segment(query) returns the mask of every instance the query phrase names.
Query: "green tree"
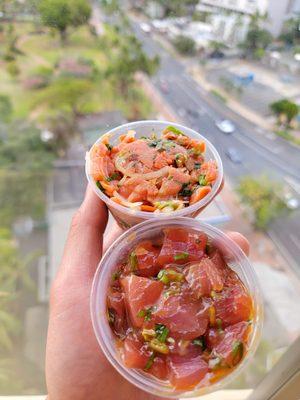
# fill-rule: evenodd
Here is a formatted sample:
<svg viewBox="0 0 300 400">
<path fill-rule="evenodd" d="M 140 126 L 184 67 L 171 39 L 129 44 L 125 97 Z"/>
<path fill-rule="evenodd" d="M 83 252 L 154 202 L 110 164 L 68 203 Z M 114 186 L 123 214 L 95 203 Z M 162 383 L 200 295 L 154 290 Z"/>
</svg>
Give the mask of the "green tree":
<svg viewBox="0 0 300 400">
<path fill-rule="evenodd" d="M 41 141 L 40 135 L 40 131 L 30 126 L 25 126 L 19 122 L 7 129 L 6 137 L 0 140 L 0 217 L 1 225 L 10 227 L 15 219 L 19 217 L 29 216 L 35 219 L 43 219 L 45 210 L 46 192 L 45 192 L 47 181 L 52 165 L 54 155 L 47 145 Z"/>
<path fill-rule="evenodd" d="M 130 86 L 133 82 L 135 73 L 139 71 L 151 75 L 155 73 L 159 64 L 159 57 L 149 58 L 144 52 L 141 44 L 135 36 L 131 35 L 123 35 L 117 45 L 117 49 L 113 54 L 106 72 L 106 76 L 109 77 L 118 88 L 120 92 L 124 97 L 128 97 L 128 91 Z"/>
<path fill-rule="evenodd" d="M 193 10 L 194 10 L 195 5 L 196 5 L 200 2 L 197 0 L 156 0 L 156 2 L 162 6 L 164 10 L 164 15 L 165 17 L 172 16 L 179 16 L 186 15 L 188 11 L 189 8 Z"/>
<path fill-rule="evenodd" d="M 59 33 L 63 44 L 66 40 L 67 36 L 67 31 L 68 27 L 76 27 L 87 23 L 90 17 L 91 13 L 91 8 L 87 0 L 41 0 L 38 6 L 38 10 L 43 24 L 50 27 L 56 29 Z"/>
<path fill-rule="evenodd" d="M 173 41 L 173 43 L 178 52 L 185 55 L 191 55 L 195 54 L 196 49 L 195 46 L 195 41 L 192 39 L 186 36 L 182 35 L 178 35 Z"/>
<path fill-rule="evenodd" d="M 294 118 L 298 115 L 299 111 L 299 107 L 296 103 L 292 102 L 287 99 L 283 99 L 270 104 L 270 108 L 272 111 L 277 117 L 279 122 L 283 122 L 281 117 L 284 117 L 286 126 L 289 127 Z"/>
<path fill-rule="evenodd" d="M 265 177 L 256 178 L 248 176 L 242 179 L 239 184 L 237 191 L 240 196 L 241 202 L 247 206 L 252 210 L 254 218 L 254 224 L 256 228 L 264 230 L 266 229 L 271 221 L 286 210 L 286 206 L 283 200 L 279 197 L 280 189 L 280 185 L 277 185 Z"/>
<path fill-rule="evenodd" d="M 255 58 L 260 58 L 262 57 L 267 46 L 273 42 L 273 38 L 269 31 L 264 29 L 264 25 L 268 18 L 267 14 L 261 14 L 257 11 L 256 13 L 252 15 L 250 20 L 249 29 L 245 41 L 240 46 L 245 49 L 246 53 Z"/>
<path fill-rule="evenodd" d="M 284 41 L 287 45 L 291 45 L 296 46 L 300 44 L 300 13 L 296 13 L 284 23 L 283 31 L 279 38 Z"/>
<path fill-rule="evenodd" d="M 22 333 L 22 304 L 24 301 L 24 296 L 29 290 L 31 291 L 33 287 L 29 272 L 29 267 L 36 255 L 31 255 L 24 258 L 19 257 L 17 246 L 9 230 L 4 228 L 0 228 L 0 361 L 0 392 L 3 394 L 11 394 L 11 387 L 20 391 L 23 387 L 23 383 L 17 375 L 16 370 L 16 363 L 14 360 L 17 345 Z"/>
<path fill-rule="evenodd" d="M 49 86 L 43 89 L 37 97 L 34 105 L 38 106 L 42 104 L 47 107 L 47 115 L 52 114 L 56 115 L 59 112 L 65 112 L 70 114 L 74 119 L 80 115 L 81 115 L 81 109 L 88 98 L 93 86 L 92 82 L 86 79 L 66 78 L 59 78 Z"/>
<path fill-rule="evenodd" d="M 9 96 L 5 95 L 0 95 L 0 123 L 3 122 L 7 122 L 10 120 L 13 110 L 12 104 L 10 99 Z"/>
</svg>

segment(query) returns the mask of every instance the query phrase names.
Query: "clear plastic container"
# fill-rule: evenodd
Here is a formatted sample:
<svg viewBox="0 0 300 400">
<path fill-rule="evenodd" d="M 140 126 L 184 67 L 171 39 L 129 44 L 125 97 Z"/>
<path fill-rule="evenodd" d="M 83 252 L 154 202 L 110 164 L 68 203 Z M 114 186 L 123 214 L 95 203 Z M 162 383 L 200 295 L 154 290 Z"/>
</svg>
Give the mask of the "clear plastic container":
<svg viewBox="0 0 300 400">
<path fill-rule="evenodd" d="M 197 203 L 180 210 L 169 213 L 163 213 L 157 214 L 149 212 L 134 210 L 118 204 L 105 195 L 97 186 L 89 172 L 89 166 L 90 162 L 89 151 L 86 155 L 86 173 L 88 180 L 96 194 L 106 203 L 109 209 L 121 228 L 126 229 L 139 223 L 145 220 L 163 220 L 172 217 L 183 217 L 185 216 L 194 217 L 213 199 L 221 185 L 223 177 L 223 168 L 221 159 L 215 147 L 203 136 L 191 129 L 172 122 L 164 121 L 148 120 L 150 121 L 139 121 L 126 124 L 117 127 L 104 134 L 109 137 L 109 140 L 112 145 L 119 143 L 119 139 L 120 135 L 125 134 L 128 130 L 132 130 L 136 131 L 136 137 L 147 136 L 154 132 L 159 135 L 165 128 L 171 125 L 179 129 L 189 137 L 206 143 L 205 160 L 215 160 L 218 167 L 218 176 L 212 187 L 211 192 Z M 101 141 L 104 135 L 95 142 L 95 144 Z"/>
<path fill-rule="evenodd" d="M 95 275 L 92 289 L 90 305 L 92 321 L 97 340 L 107 358 L 123 377 L 141 389 L 158 396 L 174 398 L 186 398 L 199 396 L 217 390 L 231 382 L 239 375 L 253 355 L 258 345 L 262 326 L 263 312 L 263 306 L 258 282 L 253 268 L 245 254 L 229 237 L 219 230 L 207 224 L 191 218 L 172 218 L 164 221 L 158 220 L 144 222 L 123 233 L 110 247 L 102 258 Z M 127 254 L 139 241 L 152 238 L 161 233 L 163 229 L 169 226 L 204 232 L 220 248 L 229 266 L 236 272 L 247 288 L 252 296 L 254 313 L 253 320 L 253 328 L 250 336 L 247 354 L 238 366 L 229 375 L 217 382 L 207 387 L 197 387 L 190 391 L 176 390 L 166 383 L 142 371 L 125 367 L 115 346 L 115 337 L 108 323 L 106 309 L 106 302 L 107 290 L 111 282 L 111 277 L 121 257 Z"/>
</svg>

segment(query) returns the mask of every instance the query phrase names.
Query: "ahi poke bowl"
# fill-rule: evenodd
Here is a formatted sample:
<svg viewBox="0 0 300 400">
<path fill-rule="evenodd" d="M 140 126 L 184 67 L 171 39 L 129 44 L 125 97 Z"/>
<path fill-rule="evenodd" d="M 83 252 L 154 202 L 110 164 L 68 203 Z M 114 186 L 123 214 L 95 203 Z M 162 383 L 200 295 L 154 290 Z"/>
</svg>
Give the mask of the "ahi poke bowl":
<svg viewBox="0 0 300 400">
<path fill-rule="evenodd" d="M 172 216 L 195 216 L 211 201 L 218 191 L 221 185 L 223 177 L 223 169 L 221 160 L 218 153 L 212 144 L 203 136 L 191 129 L 180 125 L 165 121 L 139 121 L 120 126 L 106 133 L 97 140 L 86 156 L 86 175 L 95 192 L 106 204 L 121 227 L 126 229 L 140 222 L 150 219 L 162 219 Z"/>
<path fill-rule="evenodd" d="M 91 297 L 91 316 L 96 337 L 103 352 L 114 367 L 128 380 L 139 388 L 155 395 L 174 398 L 194 397 L 217 390 L 234 379 L 254 353 L 258 343 L 262 324 L 262 305 L 259 287 L 252 265 L 239 247 L 227 236 L 219 230 L 197 220 L 189 218 L 172 218 L 164 221 L 146 221 L 125 232 L 108 250 L 100 263 L 94 279 Z"/>
</svg>

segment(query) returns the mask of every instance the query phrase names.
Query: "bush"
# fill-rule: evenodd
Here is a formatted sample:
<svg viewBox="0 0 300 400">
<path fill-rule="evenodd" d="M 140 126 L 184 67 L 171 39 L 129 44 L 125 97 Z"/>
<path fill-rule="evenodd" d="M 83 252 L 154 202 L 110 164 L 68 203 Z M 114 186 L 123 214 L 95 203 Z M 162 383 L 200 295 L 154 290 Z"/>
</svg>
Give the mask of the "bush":
<svg viewBox="0 0 300 400">
<path fill-rule="evenodd" d="M 266 177 L 255 178 L 250 176 L 242 179 L 237 189 L 242 203 L 250 207 L 254 216 L 254 226 L 259 229 L 265 230 L 271 221 L 285 211 L 287 208 L 284 202 L 280 196 L 282 187 L 272 182 Z"/>
<path fill-rule="evenodd" d="M 35 68 L 35 69 L 31 71 L 31 75 L 33 76 L 37 76 L 45 78 L 51 78 L 53 74 L 53 68 L 41 65 Z"/>
<path fill-rule="evenodd" d="M 227 101 L 226 97 L 221 94 L 221 93 L 214 89 L 213 88 L 210 92 L 212 95 L 216 97 L 216 98 L 224 103 L 228 102 Z"/>
<path fill-rule="evenodd" d="M 9 73 L 10 76 L 14 78 L 19 75 L 20 71 L 20 70 L 16 62 L 13 61 L 9 63 L 6 68 L 8 73 Z"/>
<path fill-rule="evenodd" d="M 10 98 L 6 95 L 0 95 L 0 121 L 7 122 L 9 121 L 12 114 L 13 109 L 12 104 Z"/>
<path fill-rule="evenodd" d="M 195 41 L 192 39 L 183 35 L 179 35 L 173 40 L 173 44 L 178 51 L 180 53 L 186 55 L 191 55 L 195 54 L 196 49 L 195 45 Z"/>
</svg>

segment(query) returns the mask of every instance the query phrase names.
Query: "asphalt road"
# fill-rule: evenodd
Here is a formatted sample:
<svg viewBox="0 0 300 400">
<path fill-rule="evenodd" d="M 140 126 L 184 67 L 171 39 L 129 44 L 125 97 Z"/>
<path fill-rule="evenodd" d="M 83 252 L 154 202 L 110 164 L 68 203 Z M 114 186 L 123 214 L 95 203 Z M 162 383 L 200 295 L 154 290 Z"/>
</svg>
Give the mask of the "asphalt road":
<svg viewBox="0 0 300 400">
<path fill-rule="evenodd" d="M 265 174 L 276 181 L 293 182 L 293 196 L 300 198 L 300 191 L 294 191 L 295 187 L 300 187 L 300 152 L 297 148 L 270 133 L 261 132 L 257 127 L 227 108 L 224 104 L 214 99 L 212 95 L 203 90 L 199 85 L 186 71 L 185 65 L 173 57 L 156 41 L 152 37 L 141 30 L 138 23 L 132 22 L 133 28 L 136 35 L 143 44 L 144 49 L 149 56 L 159 55 L 161 62 L 160 69 L 152 79 L 153 83 L 160 91 L 165 100 L 179 116 L 184 123 L 202 133 L 212 142 L 219 152 L 223 162 L 225 175 L 229 178 L 231 183 L 236 184 L 241 177 L 249 174 L 259 176 Z M 299 256 L 300 252 L 300 212 L 293 212 L 290 217 L 276 222 L 271 227 L 269 232 L 271 237 L 291 266 L 300 274 Z M 230 135 L 223 134 L 216 126 L 216 121 L 230 118 L 236 126 L 236 131 Z M 226 155 L 226 150 L 230 147 L 236 149 L 243 160 L 241 164 L 234 164 Z M 186 110 L 193 110 L 187 113 Z"/>
</svg>

